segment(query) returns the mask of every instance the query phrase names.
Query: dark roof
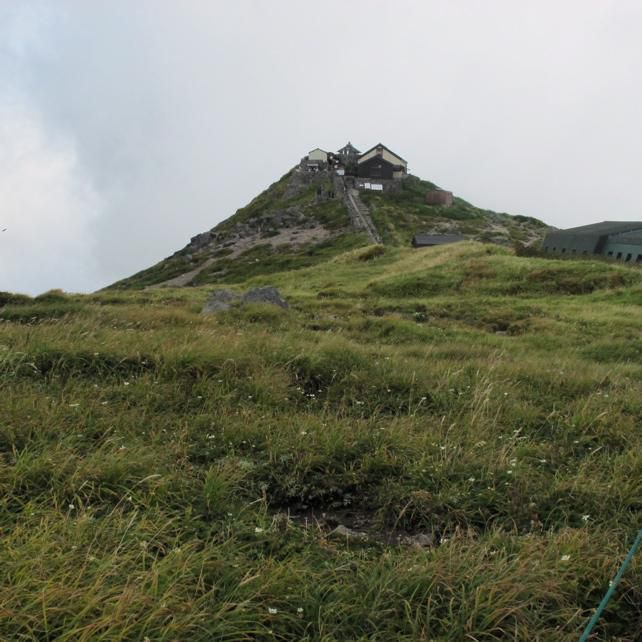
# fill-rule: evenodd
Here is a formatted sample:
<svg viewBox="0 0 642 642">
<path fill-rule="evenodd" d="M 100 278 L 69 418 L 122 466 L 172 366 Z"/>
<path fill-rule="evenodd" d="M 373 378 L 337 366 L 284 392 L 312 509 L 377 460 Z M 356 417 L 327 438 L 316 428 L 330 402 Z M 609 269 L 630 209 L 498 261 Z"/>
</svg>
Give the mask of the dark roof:
<svg viewBox="0 0 642 642">
<path fill-rule="evenodd" d="M 386 146 L 381 143 L 378 143 L 366 151 L 361 154 L 362 157 L 378 147 L 381 147 L 385 149 L 389 152 L 397 157 L 401 160 L 407 163 L 407 161 L 402 157 L 398 154 L 390 149 Z"/>
<path fill-rule="evenodd" d="M 555 230 L 554 234 L 564 233 L 587 235 L 608 235 L 642 230 L 642 222 L 628 221 L 605 221 L 601 222 L 562 230 Z"/>
<path fill-rule="evenodd" d="M 370 158 L 369 158 L 361 163 L 360 162 L 360 166 L 364 166 L 375 163 L 381 163 L 390 166 L 394 168 L 397 167 L 401 167 L 381 157 L 375 156 Z"/>
<path fill-rule="evenodd" d="M 344 152 L 357 155 L 361 153 L 352 145 L 350 141 L 349 140 L 348 143 L 343 147 L 338 150 L 337 153 L 342 153 Z"/>
<path fill-rule="evenodd" d="M 454 234 L 445 234 L 441 235 L 437 234 L 418 234 L 413 237 L 412 243 L 416 245 L 423 245 L 427 246 L 454 243 L 467 240 L 466 236 Z"/>
<path fill-rule="evenodd" d="M 638 245 L 642 245 L 642 233 L 639 231 L 635 231 L 629 234 L 624 234 L 618 235 L 613 238 L 613 241 L 619 242 L 623 244 Z"/>
</svg>

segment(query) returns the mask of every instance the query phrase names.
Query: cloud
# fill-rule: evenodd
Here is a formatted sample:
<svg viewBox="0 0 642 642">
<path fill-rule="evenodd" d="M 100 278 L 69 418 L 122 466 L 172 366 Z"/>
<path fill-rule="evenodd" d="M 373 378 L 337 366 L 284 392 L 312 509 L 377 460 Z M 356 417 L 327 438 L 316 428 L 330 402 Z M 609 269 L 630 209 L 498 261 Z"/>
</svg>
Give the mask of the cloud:
<svg viewBox="0 0 642 642">
<path fill-rule="evenodd" d="M 73 291 L 86 291 L 93 287 L 98 276 L 93 258 L 94 249 L 90 226 L 101 210 L 101 201 L 78 165 L 74 148 L 68 141 L 49 139 L 36 115 L 15 104 L 0 104 L 0 229 L 5 229 L 0 234 L 0 290 L 18 290 L 32 294 L 64 285 L 65 289 Z"/>
</svg>

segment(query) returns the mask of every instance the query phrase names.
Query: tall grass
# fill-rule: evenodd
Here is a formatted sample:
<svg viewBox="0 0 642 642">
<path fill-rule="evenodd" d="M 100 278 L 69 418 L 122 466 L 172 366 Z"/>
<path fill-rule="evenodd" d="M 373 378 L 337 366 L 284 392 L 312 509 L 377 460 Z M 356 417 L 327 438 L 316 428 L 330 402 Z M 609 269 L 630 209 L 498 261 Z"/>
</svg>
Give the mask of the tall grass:
<svg viewBox="0 0 642 642">
<path fill-rule="evenodd" d="M 393 249 L 350 252 L 312 269 L 275 274 L 272 280 L 292 303 L 289 312 L 259 306 L 201 317 L 205 289 L 106 293 L 84 297 L 58 294 L 38 301 L 7 298 L 0 312 L 0 566 L 0 638 L 34 640 L 574 640 L 603 593 L 640 521 L 642 505 L 642 368 L 638 348 L 642 314 L 634 299 L 641 277 L 636 269 L 515 257 L 505 251 L 465 245 L 415 253 Z M 636 559 L 599 625 L 599 639 L 638 640 L 642 568 Z M 331 531 L 338 523 L 363 533 L 366 537 L 336 537 Z M 593 288 L 549 285 L 587 278 Z M 543 281 L 527 275 L 551 269 Z M 415 545 L 417 534 L 433 545 Z"/>
</svg>

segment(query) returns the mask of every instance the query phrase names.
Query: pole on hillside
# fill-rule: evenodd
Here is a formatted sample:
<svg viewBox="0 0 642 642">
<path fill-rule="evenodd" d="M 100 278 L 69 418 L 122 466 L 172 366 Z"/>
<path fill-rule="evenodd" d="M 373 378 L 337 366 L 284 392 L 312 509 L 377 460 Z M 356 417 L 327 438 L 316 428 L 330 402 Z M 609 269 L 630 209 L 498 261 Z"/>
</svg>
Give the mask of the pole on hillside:
<svg viewBox="0 0 642 642">
<path fill-rule="evenodd" d="M 579 641 L 580 642 L 586 642 L 589 638 L 591 632 L 601 615 L 617 587 L 621 578 L 626 570 L 642 541 L 642 529 L 640 529 L 633 544 L 614 579 L 612 580 L 608 589 L 602 600 L 585 629 Z"/>
</svg>

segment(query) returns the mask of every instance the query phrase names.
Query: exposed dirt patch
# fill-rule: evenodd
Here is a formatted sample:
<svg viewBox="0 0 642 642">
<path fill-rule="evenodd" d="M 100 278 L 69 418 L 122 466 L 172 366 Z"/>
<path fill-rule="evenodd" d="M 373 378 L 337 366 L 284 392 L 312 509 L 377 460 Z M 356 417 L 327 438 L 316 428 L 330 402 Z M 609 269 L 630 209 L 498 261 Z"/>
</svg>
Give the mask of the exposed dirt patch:
<svg viewBox="0 0 642 642">
<path fill-rule="evenodd" d="M 258 245 L 263 245 L 268 244 L 274 247 L 290 244 L 293 245 L 301 245 L 313 242 L 320 242 L 332 236 L 332 232 L 320 225 L 312 227 L 305 227 L 301 226 L 288 228 L 271 237 L 265 237 L 258 234 L 254 234 L 238 240 L 233 247 L 231 253 L 225 258 L 234 258 Z"/>
<path fill-rule="evenodd" d="M 319 224 L 315 226 L 297 226 L 284 229 L 274 236 L 266 237 L 258 233 L 252 234 L 237 240 L 233 245 L 229 246 L 230 252 L 225 255 L 225 259 L 233 259 L 259 245 L 264 245 L 268 244 L 274 247 L 285 245 L 301 245 L 323 241 L 331 237 L 334 233 Z M 206 269 L 216 261 L 216 257 L 209 257 L 196 267 L 178 276 L 148 287 L 148 288 L 183 287 L 188 286 L 197 275 Z"/>
<path fill-rule="evenodd" d="M 349 542 L 374 543 L 389 546 L 406 546 L 421 549 L 439 545 L 439 538 L 430 532 L 420 533 L 410 533 L 403 530 L 382 527 L 371 513 L 357 509 L 344 508 L 346 509 L 322 510 L 309 509 L 288 514 L 289 520 L 301 527 L 320 530 L 332 539 L 338 540 L 343 539 Z"/>
</svg>

